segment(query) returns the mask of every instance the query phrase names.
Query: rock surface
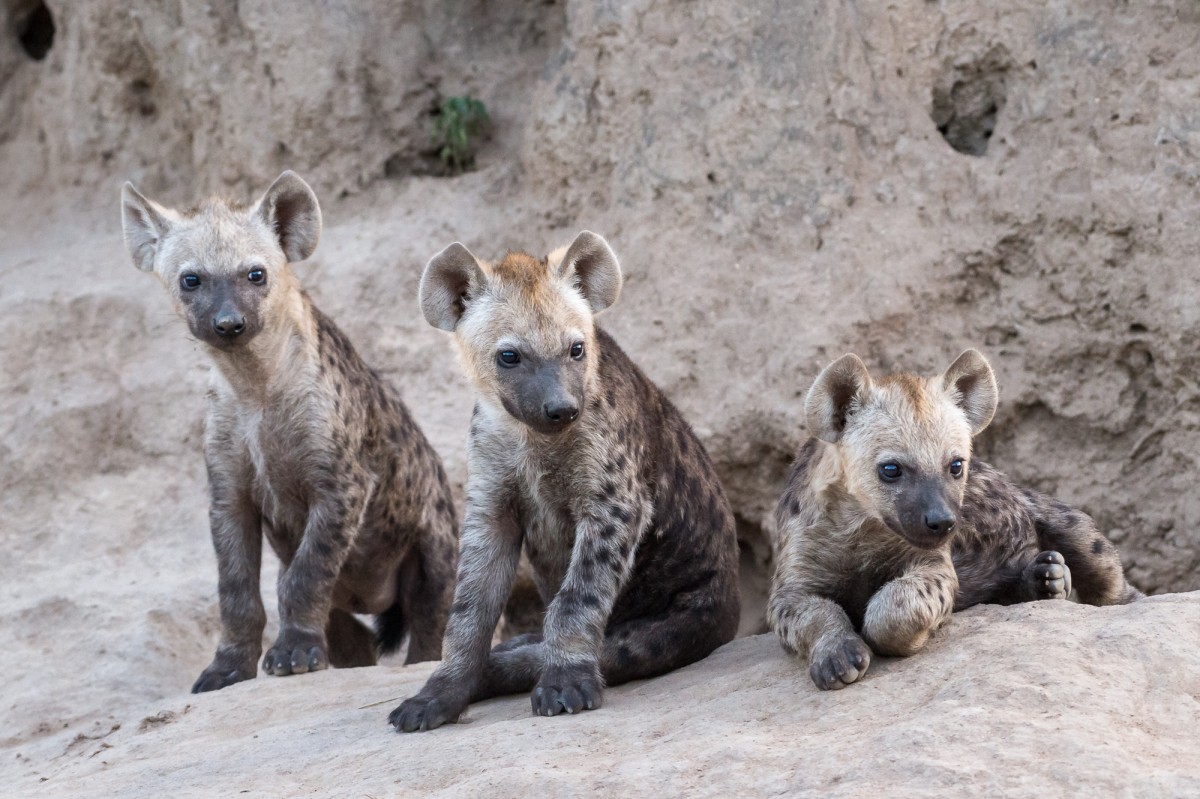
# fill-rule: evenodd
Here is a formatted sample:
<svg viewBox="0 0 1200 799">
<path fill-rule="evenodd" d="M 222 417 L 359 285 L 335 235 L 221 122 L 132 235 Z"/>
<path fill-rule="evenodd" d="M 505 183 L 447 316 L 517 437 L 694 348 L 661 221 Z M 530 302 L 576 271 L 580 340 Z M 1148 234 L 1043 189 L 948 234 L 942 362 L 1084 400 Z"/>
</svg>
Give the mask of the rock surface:
<svg viewBox="0 0 1200 799">
<path fill-rule="evenodd" d="M 187 206 L 209 191 L 249 199 L 285 167 L 299 170 L 320 190 L 327 227 L 316 257 L 297 269 L 322 308 L 342 324 L 364 355 L 399 387 L 461 489 L 470 395 L 443 335 L 423 323 L 414 298 L 425 259 L 456 238 L 486 257 L 517 247 L 545 252 L 587 227 L 607 235 L 627 270 L 626 290 L 603 322 L 690 418 L 715 459 L 744 531 L 748 633 L 757 630 L 770 554 L 770 513 L 803 428 L 801 398 L 821 365 L 852 349 L 874 369 L 939 370 L 968 345 L 988 353 L 1002 384 L 1001 411 L 978 447 L 1000 470 L 1087 510 L 1121 549 L 1132 581 L 1148 593 L 1200 590 L 1200 381 L 1198 274 L 1200 186 L 1200 6 L 1190 0 L 1149 0 L 1136 8 L 1095 2 L 781 4 L 755 0 L 592 2 L 242 2 L 127 4 L 109 0 L 0 0 L 0 547 L 0 629 L 6 656 L 0 784 L 46 776 L 107 781 L 98 735 L 117 722 L 146 758 L 190 758 L 197 770 L 253 760 L 251 749 L 214 731 L 277 722 L 276 740 L 326 745 L 325 722 L 359 727 L 382 754 L 428 744 L 374 737 L 379 713 L 341 717 L 351 707 L 414 688 L 424 671 L 318 675 L 307 682 L 258 682 L 224 698 L 181 699 L 216 643 L 215 566 L 208 539 L 200 437 L 206 362 L 152 279 L 131 268 L 118 231 L 118 185 L 130 177 L 157 200 Z M 618 693 L 586 730 L 650 695 L 643 717 L 665 747 L 609 729 L 614 786 L 645 773 L 731 785 L 738 758 L 792 769 L 776 783 L 835 787 L 832 775 L 888 768 L 959 779 L 958 762 L 903 736 L 942 729 L 873 723 L 910 700 L 900 683 L 870 714 L 849 697 L 814 695 L 771 644 L 741 641 L 696 670 Z M 1192 649 L 1165 650 L 1167 633 L 1125 626 L 1109 673 L 1110 714 L 1080 701 L 1050 749 L 1038 749 L 1016 723 L 1019 699 L 1047 711 L 1055 696 L 984 681 L 950 742 L 964 750 L 1014 731 L 1014 746 L 970 767 L 977 780 L 1015 781 L 1030 768 L 1042 786 L 1059 784 L 1045 764 L 1077 758 L 1149 795 L 1171 795 L 1168 777 L 1183 765 L 1160 724 L 1152 734 L 1128 713 L 1195 711 L 1196 688 L 1181 685 L 1197 646 L 1193 598 L 1104 612 L 1076 608 L 988 610 L 963 622 L 1074 612 L 1087 619 L 1138 619 L 1154 610 Z M 435 178 L 428 135 L 438 100 L 465 93 L 485 100 L 495 124 L 473 174 Z M 202 723 L 214 735 L 211 751 L 135 734 L 141 718 L 164 708 L 181 715 L 160 734 Z M 813 726 L 759 734 L 739 701 L 769 715 L 797 694 Z M 975 678 L 1022 669 L 1017 631 L 992 643 L 1005 668 L 969 663 Z M 525 736 L 558 736 L 515 701 L 487 706 L 527 725 Z M 1037 645 L 1028 662 L 1063 667 L 1057 635 L 1075 635 L 1074 621 Z M 959 649 L 880 670 L 944 681 L 935 661 Z M 367 750 L 349 775 L 392 774 Z M 1068 697 L 1085 696 L 1098 675 L 1072 671 Z M 581 743 L 562 761 L 592 780 Z M 507 776 L 524 780 L 525 760 L 496 757 Z M 291 772 L 335 781 L 338 775 L 297 761 Z M 555 748 L 534 761 L 552 785 Z M 737 737 L 710 718 L 739 718 Z M 262 582 L 272 606 L 273 563 Z M 753 661 L 742 679 L 719 676 Z"/>
<path fill-rule="evenodd" d="M 88 736 L 56 735 L 52 743 L 62 751 L 47 761 L 27 764 L 5 787 L 28 796 L 533 796 L 964 796 L 1042 797 L 1047 795 L 1181 797 L 1200 793 L 1200 646 L 1200 593 L 1156 597 L 1128 607 L 1097 609 L 1065 602 L 980 607 L 961 614 L 915 658 L 874 662 L 866 680 L 839 692 L 820 692 L 768 634 L 735 641 L 698 664 L 652 681 L 609 689 L 603 708 L 574 717 L 533 718 L 527 696 L 494 700 L 471 707 L 465 721 L 427 734 L 392 733 L 384 720 L 398 698 L 417 690 L 429 666 L 332 671 L 286 679 L 264 677 L 212 694 L 129 707 Z"/>
</svg>

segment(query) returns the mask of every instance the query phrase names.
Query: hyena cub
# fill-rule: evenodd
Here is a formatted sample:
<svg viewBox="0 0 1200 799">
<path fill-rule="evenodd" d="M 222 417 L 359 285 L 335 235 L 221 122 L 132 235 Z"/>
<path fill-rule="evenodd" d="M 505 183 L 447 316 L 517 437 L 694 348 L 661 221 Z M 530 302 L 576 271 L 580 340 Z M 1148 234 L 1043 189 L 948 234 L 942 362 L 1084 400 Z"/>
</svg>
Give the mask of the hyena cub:
<svg viewBox="0 0 1200 799">
<path fill-rule="evenodd" d="M 848 354 L 822 371 L 806 398 L 806 414 L 811 437 L 800 450 L 778 509 L 778 563 L 768 608 L 769 621 L 786 648 L 808 659 L 812 680 L 822 689 L 838 689 L 859 679 L 867 670 L 872 653 L 903 656 L 914 654 L 953 611 L 984 602 L 1007 604 L 1043 599 L 1066 599 L 1073 587 L 1081 601 L 1097 605 L 1127 603 L 1142 595 L 1124 580 L 1118 551 L 1098 532 L 1091 518 L 1045 495 L 1014 485 L 984 462 L 971 458 L 972 438 L 990 423 L 999 397 L 992 369 L 980 353 L 968 349 L 942 375 L 929 379 L 900 374 L 873 381 L 859 357 Z"/>
<path fill-rule="evenodd" d="M 211 531 L 218 560 L 222 633 L 215 658 L 193 685 L 194 693 L 212 690 L 255 677 L 266 617 L 258 585 L 263 534 L 284 565 L 278 583 L 281 630 L 262 663 L 271 675 L 297 674 L 333 666 L 368 665 L 409 637 L 408 662 L 438 659 L 451 597 L 457 550 L 457 520 L 440 460 L 392 389 L 360 359 L 346 337 L 310 300 L 287 265 L 312 255 L 321 230 L 321 215 L 314 192 L 297 175 L 287 171 L 248 209 L 214 198 L 183 214 L 157 205 L 126 183 L 121 194 L 125 240 L 136 267 L 157 274 L 194 337 L 204 343 L 213 361 L 204 449 L 209 478 Z M 377 614 L 375 635 L 354 618 L 353 613 Z"/>
<path fill-rule="evenodd" d="M 455 243 L 429 261 L 422 279 L 419 298 L 429 323 L 453 334 L 461 361 L 480 392 L 469 433 L 467 498 L 457 587 L 445 638 L 445 659 L 420 692 L 393 711 L 389 720 L 401 731 L 429 730 L 456 719 L 471 700 L 531 690 L 532 712 L 549 716 L 600 707 L 603 686 L 654 676 L 695 662 L 735 636 L 739 615 L 735 521 L 706 452 L 681 415 L 592 318 L 615 301 L 623 281 L 617 259 L 601 236 L 583 231 L 570 246 L 541 259 L 512 252 L 497 264 L 477 260 L 463 245 Z M 523 545 L 547 608 L 542 633 L 521 635 L 489 651 L 491 636 L 512 584 Z"/>
</svg>

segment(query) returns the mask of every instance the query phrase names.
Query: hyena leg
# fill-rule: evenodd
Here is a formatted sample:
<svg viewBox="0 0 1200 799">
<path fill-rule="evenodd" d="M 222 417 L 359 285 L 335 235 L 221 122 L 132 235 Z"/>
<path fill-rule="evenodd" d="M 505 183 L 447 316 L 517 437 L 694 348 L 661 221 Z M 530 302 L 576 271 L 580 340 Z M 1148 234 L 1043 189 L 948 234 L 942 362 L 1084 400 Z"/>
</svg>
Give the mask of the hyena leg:
<svg viewBox="0 0 1200 799">
<path fill-rule="evenodd" d="M 269 674 L 280 676 L 303 673 L 327 668 L 328 660 L 325 627 L 330 615 L 333 589 L 343 564 L 361 525 L 362 517 L 373 488 L 369 478 L 360 472 L 352 471 L 341 476 L 341 484 L 310 506 L 305 531 L 296 555 L 279 576 L 279 602 L 281 626 L 278 637 L 264 657 L 263 666 Z"/>
<path fill-rule="evenodd" d="M 768 605 L 768 621 L 786 650 L 808 659 L 810 677 L 821 690 L 837 690 L 856 681 L 865 674 L 870 664 L 871 650 L 854 629 L 849 617 L 841 606 L 826 598 L 815 595 L 802 585 L 783 584 L 774 586 Z"/>
<path fill-rule="evenodd" d="M 431 730 L 458 718 L 476 692 L 489 659 L 490 640 L 512 585 L 520 554 L 522 533 L 509 504 L 499 501 L 494 509 L 485 508 L 482 502 L 472 502 L 473 486 L 468 483 L 468 511 L 463 527 L 456 589 L 444 640 L 445 658 L 418 694 L 402 702 L 389 716 L 389 722 L 402 732 Z"/>
<path fill-rule="evenodd" d="M 523 634 L 499 645 L 492 650 L 485 665 L 483 675 L 471 698 L 473 702 L 493 697 L 531 691 L 537 683 L 544 666 L 545 653 L 541 634 Z"/>
<path fill-rule="evenodd" d="M 261 517 L 247 497 L 243 496 L 226 473 L 210 464 L 210 489 L 212 496 L 210 511 L 211 532 L 218 562 L 221 636 L 215 658 L 194 683 L 192 693 L 199 693 L 218 689 L 256 676 L 258 657 L 262 650 L 262 638 L 266 617 L 259 586 L 262 542 Z"/>
<path fill-rule="evenodd" d="M 453 531 L 453 518 L 445 517 L 444 523 L 431 530 L 422 531 L 418 543 L 401 564 L 398 583 L 400 610 L 408 623 L 409 645 L 405 664 L 441 660 L 444 631 L 453 599 L 455 566 L 457 561 L 457 541 Z"/>
<path fill-rule="evenodd" d="M 532 711 L 537 715 L 550 716 L 601 707 L 603 680 L 599 659 L 609 618 L 619 592 L 630 575 L 638 530 L 628 523 L 629 515 L 625 512 L 625 522 L 603 515 L 582 518 L 576 526 L 576 537 L 567 573 L 558 592 L 548 606 L 544 624 L 545 665 L 531 696 Z"/>
<path fill-rule="evenodd" d="M 914 654 L 924 646 L 930 633 L 950 618 L 957 589 L 957 580 L 953 568 L 918 567 L 884 585 L 869 601 L 864 617 L 862 631 L 863 637 L 875 652 L 886 655 L 907 656 Z"/>
<path fill-rule="evenodd" d="M 1074 588 L 1081 602 L 1094 605 L 1126 604 L 1144 595 L 1125 580 L 1119 554 L 1116 549 L 1098 530 L 1090 517 L 1054 499 L 1032 492 L 1026 492 L 1034 508 L 1038 540 L 1042 549 L 1056 551 L 1062 555 L 1069 570 Z"/>
<path fill-rule="evenodd" d="M 533 644 L 541 643 L 544 636 L 540 633 L 523 633 L 499 644 L 492 649 L 492 654 L 497 654 Z"/>
<path fill-rule="evenodd" d="M 330 664 L 336 668 L 354 668 L 375 665 L 377 661 L 374 633 L 350 613 L 334 607 L 330 612 L 325 630 Z"/>
<path fill-rule="evenodd" d="M 706 586 L 702 589 L 677 595 L 666 613 L 649 617 L 627 619 L 609 626 L 602 645 L 600 661 L 601 671 L 606 685 L 616 685 L 633 680 L 657 676 L 696 662 L 704 658 L 735 635 L 737 619 L 727 612 L 728 603 L 718 602 L 728 591 L 719 586 Z"/>
</svg>

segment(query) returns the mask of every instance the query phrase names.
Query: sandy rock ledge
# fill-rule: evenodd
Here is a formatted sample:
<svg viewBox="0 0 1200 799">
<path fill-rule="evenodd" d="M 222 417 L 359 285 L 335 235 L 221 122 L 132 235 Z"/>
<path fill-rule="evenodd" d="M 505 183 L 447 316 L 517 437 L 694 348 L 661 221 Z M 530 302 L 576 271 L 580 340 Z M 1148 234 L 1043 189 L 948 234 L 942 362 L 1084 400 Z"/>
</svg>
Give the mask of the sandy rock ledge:
<svg viewBox="0 0 1200 799">
<path fill-rule="evenodd" d="M 47 759 L 7 756 L 4 790 L 20 796 L 502 796 L 641 795 L 742 796 L 961 796 L 965 795 L 1182 797 L 1200 795 L 1200 594 L 1162 595 L 1128 607 L 1098 609 L 1064 602 L 980 607 L 961 613 L 920 657 L 874 663 L 866 682 L 837 693 L 820 693 L 770 635 L 739 639 L 701 663 L 659 679 L 609 690 L 604 708 L 578 717 L 533 718 L 524 695 L 473 706 L 468 722 L 421 735 L 394 735 L 384 721 L 394 702 L 418 689 L 432 666 L 332 671 L 291 679 L 263 678 L 203 697 L 181 694 L 118 719 L 119 728 L 96 739 L 64 733 L 38 744 Z"/>
</svg>

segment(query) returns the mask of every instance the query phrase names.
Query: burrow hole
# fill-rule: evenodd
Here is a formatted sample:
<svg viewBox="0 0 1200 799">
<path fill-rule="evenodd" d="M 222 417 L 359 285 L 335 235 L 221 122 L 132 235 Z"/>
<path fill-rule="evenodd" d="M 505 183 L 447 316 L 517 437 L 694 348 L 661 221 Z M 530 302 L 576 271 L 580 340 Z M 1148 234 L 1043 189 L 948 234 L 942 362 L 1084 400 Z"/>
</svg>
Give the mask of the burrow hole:
<svg viewBox="0 0 1200 799">
<path fill-rule="evenodd" d="M 1005 105 L 1009 60 L 1004 48 L 996 48 L 979 60 L 951 67 L 933 90 L 931 117 L 941 135 L 954 150 L 972 156 L 985 156 L 999 116 Z"/>
<path fill-rule="evenodd" d="M 18 38 L 23 49 L 30 58 L 40 61 L 45 58 L 52 46 L 56 30 L 53 17 L 45 2 L 38 2 L 27 14 L 18 26 Z"/>
</svg>

